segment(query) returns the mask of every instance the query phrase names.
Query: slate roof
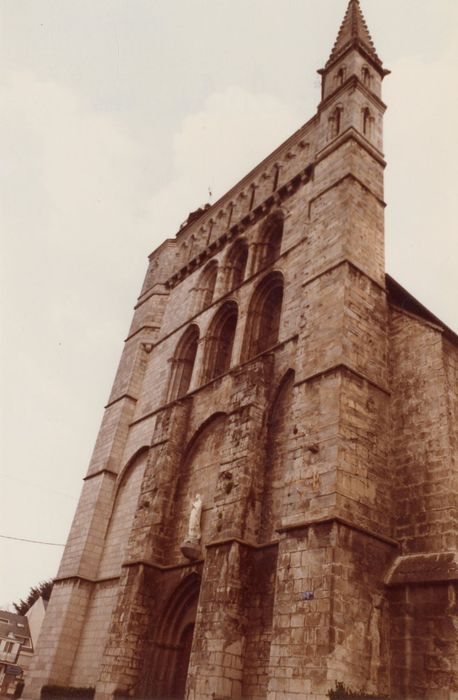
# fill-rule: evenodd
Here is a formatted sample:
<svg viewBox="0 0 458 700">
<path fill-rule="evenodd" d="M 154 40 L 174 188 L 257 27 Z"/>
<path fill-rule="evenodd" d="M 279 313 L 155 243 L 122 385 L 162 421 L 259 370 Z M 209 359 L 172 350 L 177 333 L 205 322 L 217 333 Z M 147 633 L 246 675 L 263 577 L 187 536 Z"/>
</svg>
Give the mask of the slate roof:
<svg viewBox="0 0 458 700">
<path fill-rule="evenodd" d="M 29 625 L 27 617 L 6 611 L 0 610 L 0 638 L 6 639 L 8 638 L 12 639 L 12 635 L 18 639 L 18 641 L 23 641 L 25 637 L 29 642 L 26 646 L 31 646 L 32 645 Z"/>
</svg>

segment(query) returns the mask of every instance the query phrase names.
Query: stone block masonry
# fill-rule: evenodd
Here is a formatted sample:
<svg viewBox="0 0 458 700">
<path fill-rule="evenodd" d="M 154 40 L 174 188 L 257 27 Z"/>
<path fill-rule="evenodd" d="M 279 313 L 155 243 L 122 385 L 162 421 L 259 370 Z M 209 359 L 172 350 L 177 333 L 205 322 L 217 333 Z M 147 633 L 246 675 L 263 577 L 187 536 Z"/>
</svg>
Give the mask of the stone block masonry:
<svg viewBox="0 0 458 700">
<path fill-rule="evenodd" d="M 196 700 L 325 700 L 337 682 L 372 695 L 411 699 L 458 700 L 457 600 L 458 408 L 458 337 L 384 273 L 384 178 L 382 82 L 387 73 L 377 55 L 357 0 L 351 0 L 322 77 L 322 98 L 316 115 L 213 205 L 194 211 L 173 239 L 167 240 L 151 255 L 47 613 L 24 697 L 38 700 L 42 686 L 53 684 L 65 688 L 91 686 L 97 700 L 144 698 Z"/>
</svg>

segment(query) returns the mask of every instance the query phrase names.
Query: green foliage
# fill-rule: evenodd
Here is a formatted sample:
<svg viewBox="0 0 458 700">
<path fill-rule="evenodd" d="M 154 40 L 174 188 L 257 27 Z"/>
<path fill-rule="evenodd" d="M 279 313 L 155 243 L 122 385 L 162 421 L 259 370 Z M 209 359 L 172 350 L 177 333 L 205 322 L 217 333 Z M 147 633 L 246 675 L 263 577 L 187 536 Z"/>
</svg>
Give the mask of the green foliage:
<svg viewBox="0 0 458 700">
<path fill-rule="evenodd" d="M 44 600 L 49 600 L 53 586 L 53 580 L 47 580 L 39 583 L 38 585 L 31 588 L 25 600 L 21 599 L 18 604 L 13 603 L 16 613 L 20 615 L 25 615 L 39 597 L 43 597 Z"/>
<path fill-rule="evenodd" d="M 54 685 L 44 685 L 41 690 L 41 700 L 90 700 L 94 697 L 95 689 L 94 687 L 70 687 Z"/>
<path fill-rule="evenodd" d="M 332 700 L 351 700 L 355 699 L 366 700 L 389 700 L 388 696 L 382 695 L 376 695 L 370 694 L 364 691 L 358 691 L 348 688 L 341 682 L 336 682 L 336 687 L 328 692 L 328 697 Z"/>
</svg>

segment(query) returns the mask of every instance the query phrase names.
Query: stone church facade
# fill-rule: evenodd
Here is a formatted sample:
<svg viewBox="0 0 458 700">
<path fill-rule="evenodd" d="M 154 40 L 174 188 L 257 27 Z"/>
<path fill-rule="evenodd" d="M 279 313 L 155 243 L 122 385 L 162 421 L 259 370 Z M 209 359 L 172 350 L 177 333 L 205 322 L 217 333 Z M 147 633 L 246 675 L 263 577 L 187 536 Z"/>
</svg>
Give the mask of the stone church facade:
<svg viewBox="0 0 458 700">
<path fill-rule="evenodd" d="M 96 699 L 125 698 L 323 700 L 336 682 L 371 693 L 400 698 L 458 699 L 457 613 L 458 337 L 384 273 L 383 115 L 382 82 L 386 72 L 371 40 L 358 0 L 351 0 L 322 76 L 322 97 L 316 115 L 211 207 L 194 212 L 176 235 L 152 253 L 48 609 L 25 697 L 39 698 L 41 686 L 94 687 Z"/>
</svg>

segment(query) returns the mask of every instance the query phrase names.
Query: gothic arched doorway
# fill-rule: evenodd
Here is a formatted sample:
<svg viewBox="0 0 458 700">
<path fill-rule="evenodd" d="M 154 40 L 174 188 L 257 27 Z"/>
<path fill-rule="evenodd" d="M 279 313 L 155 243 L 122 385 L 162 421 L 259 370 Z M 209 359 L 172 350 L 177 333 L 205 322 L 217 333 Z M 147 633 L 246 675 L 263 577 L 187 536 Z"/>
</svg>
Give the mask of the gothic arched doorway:
<svg viewBox="0 0 458 700">
<path fill-rule="evenodd" d="M 146 693 L 147 697 L 156 698 L 163 700 L 184 700 L 186 683 L 192 646 L 198 599 L 200 588 L 200 577 L 196 574 L 192 574 L 177 587 L 165 607 L 157 629 L 152 660 L 148 673 Z"/>
<path fill-rule="evenodd" d="M 182 633 L 177 649 L 177 656 L 172 688 L 172 696 L 174 699 L 180 700 L 185 697 L 185 691 L 193 638 L 195 623 L 190 623 L 185 628 Z"/>
</svg>

